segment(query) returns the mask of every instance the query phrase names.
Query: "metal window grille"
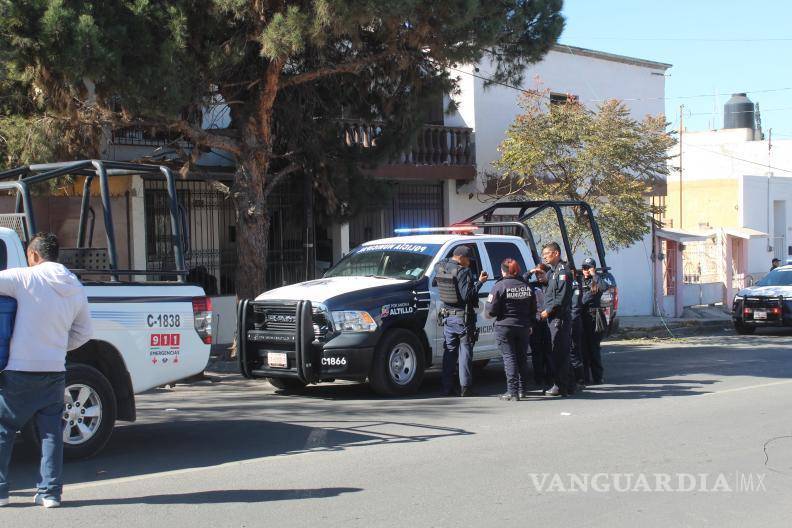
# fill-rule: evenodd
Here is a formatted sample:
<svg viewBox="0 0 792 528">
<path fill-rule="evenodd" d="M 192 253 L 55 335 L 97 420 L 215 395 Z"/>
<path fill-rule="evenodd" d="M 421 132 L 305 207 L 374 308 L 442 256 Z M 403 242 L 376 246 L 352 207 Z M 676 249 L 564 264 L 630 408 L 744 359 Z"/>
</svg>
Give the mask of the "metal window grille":
<svg viewBox="0 0 792 528">
<path fill-rule="evenodd" d="M 366 241 L 392 236 L 395 228 L 442 226 L 444 222 L 443 187 L 442 183 L 416 183 L 401 182 L 393 184 L 392 197 L 388 203 L 373 205 L 353 218 L 350 223 L 350 246 L 354 247 Z"/>
</svg>

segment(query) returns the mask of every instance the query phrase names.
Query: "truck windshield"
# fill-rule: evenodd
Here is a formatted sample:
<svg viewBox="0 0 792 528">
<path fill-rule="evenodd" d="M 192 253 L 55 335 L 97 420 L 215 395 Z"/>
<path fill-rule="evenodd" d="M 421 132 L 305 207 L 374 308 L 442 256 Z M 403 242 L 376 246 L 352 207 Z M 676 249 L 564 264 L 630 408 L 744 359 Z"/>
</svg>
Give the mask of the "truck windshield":
<svg viewBox="0 0 792 528">
<path fill-rule="evenodd" d="M 792 269 L 785 269 L 783 270 L 777 269 L 770 272 L 755 284 L 758 286 L 788 286 L 792 285 Z"/>
<path fill-rule="evenodd" d="M 345 257 L 334 267 L 326 273 L 324 277 L 357 276 L 372 276 L 397 279 L 412 280 L 421 278 L 441 246 L 434 244 L 405 244 L 373 244 L 360 246 Z"/>
</svg>

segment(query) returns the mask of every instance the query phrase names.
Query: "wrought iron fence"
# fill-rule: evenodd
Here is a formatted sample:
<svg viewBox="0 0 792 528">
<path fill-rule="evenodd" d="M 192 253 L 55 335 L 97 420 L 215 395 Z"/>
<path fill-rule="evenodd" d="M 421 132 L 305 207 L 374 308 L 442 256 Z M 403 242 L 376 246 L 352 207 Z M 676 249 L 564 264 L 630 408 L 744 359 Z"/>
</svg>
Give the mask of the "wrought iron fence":
<svg viewBox="0 0 792 528">
<path fill-rule="evenodd" d="M 185 259 L 190 273 L 189 280 L 201 284 L 210 295 L 230 295 L 236 293 L 236 271 L 238 267 L 236 213 L 232 199 L 204 181 L 177 181 L 177 192 L 187 228 Z M 269 208 L 271 216 L 266 283 L 268 288 L 305 280 L 308 275 L 305 254 L 305 223 L 301 192 L 296 185 L 282 185 L 270 195 Z M 145 180 L 146 241 L 148 269 L 155 270 L 173 269 L 174 264 L 166 188 L 163 179 Z"/>
</svg>

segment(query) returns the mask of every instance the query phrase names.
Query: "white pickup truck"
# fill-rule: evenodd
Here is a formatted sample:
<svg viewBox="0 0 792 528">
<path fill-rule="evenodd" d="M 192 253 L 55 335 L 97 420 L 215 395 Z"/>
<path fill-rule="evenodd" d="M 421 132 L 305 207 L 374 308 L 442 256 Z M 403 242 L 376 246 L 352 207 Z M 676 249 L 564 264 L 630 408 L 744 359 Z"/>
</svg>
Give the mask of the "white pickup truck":
<svg viewBox="0 0 792 528">
<path fill-rule="evenodd" d="M 93 340 L 67 354 L 65 426 L 64 433 L 65 455 L 70 458 L 82 458 L 97 453 L 110 439 L 116 420 L 132 421 L 136 419 L 135 395 L 163 385 L 171 384 L 203 372 L 209 359 L 212 334 L 212 304 L 201 287 L 179 281 L 121 281 L 120 276 L 139 277 L 153 274 L 145 270 L 119 270 L 115 265 L 112 217 L 105 215 L 108 248 L 84 247 L 87 215 L 82 215 L 77 248 L 61 248 L 62 262 L 79 276 L 85 285 L 94 331 Z M 86 193 L 93 177 L 105 179 L 102 189 L 104 194 L 107 175 L 161 172 L 172 183 L 173 175 L 156 166 L 89 161 L 32 166 L 0 173 L 0 190 L 13 190 L 20 198 L 16 213 L 0 215 L 0 231 L 0 269 L 27 266 L 23 242 L 35 231 L 35 218 L 30 207 L 29 185 L 46 180 L 48 173 L 86 175 Z M 181 217 L 173 211 L 176 270 L 172 272 L 174 277 L 183 277 L 184 261 L 180 251 Z M 28 439 L 35 440 L 31 423 L 23 432 Z M 96 264 L 97 255 L 101 256 L 99 269 L 84 266 L 89 260 Z M 22 178 L 12 182 L 5 181 L 9 174 Z M 97 275 L 111 278 L 103 282 L 92 280 Z M 103 270 L 105 259 L 112 264 Z M 159 269 L 158 275 L 169 275 Z M 171 206 L 178 207 L 174 199 Z"/>
<path fill-rule="evenodd" d="M 473 350 L 474 364 L 482 365 L 499 355 L 495 340 L 493 322 L 484 316 L 484 302 L 500 273 L 500 264 L 506 258 L 514 258 L 526 272 L 541 261 L 529 226 L 531 218 L 547 210 L 561 212 L 562 207 L 575 207 L 589 216 L 600 269 L 612 286 L 603 296 L 602 305 L 609 323 L 615 321 L 619 290 L 606 265 L 600 233 L 589 206 L 582 202 L 558 202 L 538 201 L 497 204 L 458 225 L 441 228 L 423 228 L 396 230 L 400 236 L 367 242 L 351 251 L 321 278 L 264 292 L 254 300 L 244 300 L 239 303 L 238 325 L 239 362 L 242 374 L 250 378 L 267 378 L 278 390 L 297 391 L 311 383 L 337 380 L 369 380 L 373 391 L 386 395 L 407 395 L 418 391 L 426 370 L 442 364 L 443 334 L 438 322 L 439 294 L 434 280 L 437 261 L 449 257 L 459 245 L 469 246 L 476 258 L 472 264 L 475 276 L 485 270 L 493 279 L 482 285 L 477 323 L 479 338 Z M 574 258 L 563 221 L 559 221 L 566 258 L 574 267 Z M 493 221 L 492 217 L 505 211 L 512 220 Z M 517 235 L 497 234 L 493 231 L 516 230 Z"/>
</svg>

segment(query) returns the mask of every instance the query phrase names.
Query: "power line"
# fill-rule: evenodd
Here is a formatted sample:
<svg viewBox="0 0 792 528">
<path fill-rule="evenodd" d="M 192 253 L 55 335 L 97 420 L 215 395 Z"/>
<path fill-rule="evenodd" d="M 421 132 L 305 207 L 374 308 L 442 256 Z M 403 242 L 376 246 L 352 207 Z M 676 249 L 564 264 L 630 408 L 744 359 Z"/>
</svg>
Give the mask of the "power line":
<svg viewBox="0 0 792 528">
<path fill-rule="evenodd" d="M 626 38 L 622 37 L 588 37 L 592 40 L 646 41 L 695 42 L 769 42 L 792 41 L 792 37 L 766 38 L 720 38 L 698 37 L 630 37 Z"/>
<path fill-rule="evenodd" d="M 706 152 L 730 158 L 736 160 L 770 169 L 788 173 L 792 174 L 792 169 L 788 169 L 777 167 L 747 159 L 717 151 L 708 149 L 695 145 L 686 144 L 686 146 Z M 682 154 L 680 151 L 680 156 Z"/>
<path fill-rule="evenodd" d="M 758 111 L 753 110 L 737 111 L 730 111 L 729 114 L 754 113 L 763 113 L 773 111 L 788 110 L 792 109 L 792 106 L 786 106 L 788 107 L 766 108 L 762 108 Z M 691 113 L 687 114 L 688 116 L 707 115 L 720 114 L 720 110 L 716 111 L 696 113 Z"/>
</svg>

